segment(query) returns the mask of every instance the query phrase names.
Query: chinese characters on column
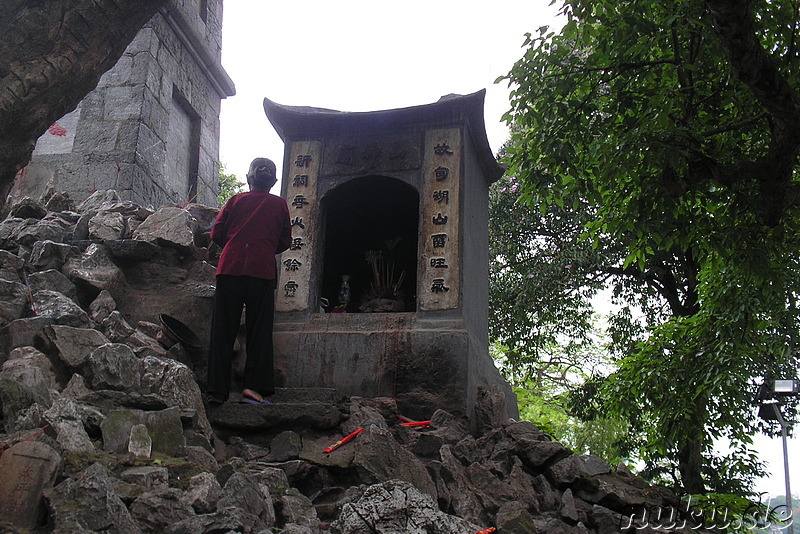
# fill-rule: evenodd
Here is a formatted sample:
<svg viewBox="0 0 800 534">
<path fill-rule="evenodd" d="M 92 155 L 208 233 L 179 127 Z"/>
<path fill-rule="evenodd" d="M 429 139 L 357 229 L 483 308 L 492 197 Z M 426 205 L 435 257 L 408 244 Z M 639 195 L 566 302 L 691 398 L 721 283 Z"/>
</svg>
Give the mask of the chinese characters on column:
<svg viewBox="0 0 800 534">
<path fill-rule="evenodd" d="M 317 182 L 319 175 L 320 143 L 315 140 L 291 143 L 290 166 L 285 194 L 289 207 L 292 230 L 292 241 L 288 250 L 284 252 L 281 258 L 276 309 L 280 311 L 305 310 L 309 304 L 309 291 L 311 275 L 312 256 L 314 252 L 314 232 L 317 213 Z"/>
<path fill-rule="evenodd" d="M 424 211 L 423 228 L 425 243 L 423 247 L 426 265 L 420 289 L 420 309 L 445 309 L 457 307 L 459 296 L 459 227 L 460 139 L 460 131 L 455 129 L 429 131 L 426 135 L 424 174 Z"/>
<path fill-rule="evenodd" d="M 448 292 L 450 288 L 446 286 L 444 278 L 434 278 L 431 284 L 430 291 L 435 294 Z M 447 233 L 438 233 L 431 236 L 432 244 L 434 249 L 445 249 L 447 244 Z M 447 189 L 441 189 L 433 192 L 433 201 L 439 204 L 449 204 L 449 199 L 450 191 Z M 440 165 L 433 171 L 435 182 L 446 182 L 450 173 L 450 169 Z M 450 156 L 454 154 L 447 143 L 442 144 L 437 144 L 434 148 L 434 153 L 438 156 Z M 431 267 L 439 269 L 449 269 L 446 257 L 436 257 L 431 259 Z M 437 216 L 432 219 L 433 224 L 439 226 L 446 226 L 450 217 L 442 215 L 441 211 Z"/>
</svg>

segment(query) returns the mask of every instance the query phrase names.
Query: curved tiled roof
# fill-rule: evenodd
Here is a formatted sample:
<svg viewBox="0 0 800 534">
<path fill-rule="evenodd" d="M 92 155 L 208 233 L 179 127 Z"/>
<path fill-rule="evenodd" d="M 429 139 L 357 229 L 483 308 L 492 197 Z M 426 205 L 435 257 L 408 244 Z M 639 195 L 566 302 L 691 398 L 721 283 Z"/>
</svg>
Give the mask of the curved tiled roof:
<svg viewBox="0 0 800 534">
<path fill-rule="evenodd" d="M 284 142 L 314 139 L 335 136 L 371 135 L 375 133 L 417 129 L 456 127 L 466 124 L 472 143 L 487 179 L 492 182 L 502 176 L 504 169 L 497 162 L 492 152 L 486 135 L 484 119 L 484 105 L 485 89 L 468 95 L 446 95 L 435 103 L 395 109 L 365 112 L 346 112 L 315 107 L 282 105 L 265 98 L 263 106 L 268 119 Z"/>
</svg>

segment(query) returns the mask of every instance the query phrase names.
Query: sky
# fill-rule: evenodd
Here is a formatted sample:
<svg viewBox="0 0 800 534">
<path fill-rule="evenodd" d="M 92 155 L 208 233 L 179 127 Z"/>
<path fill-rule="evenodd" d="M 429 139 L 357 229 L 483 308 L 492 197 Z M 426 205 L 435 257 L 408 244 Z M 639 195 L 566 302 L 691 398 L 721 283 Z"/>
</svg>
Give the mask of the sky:
<svg viewBox="0 0 800 534">
<path fill-rule="evenodd" d="M 355 0 L 337 2 L 309 0 L 304 3 L 232 0 L 224 2 L 222 63 L 237 87 L 237 95 L 222 101 L 220 162 L 243 182 L 251 159 L 260 156 L 271 157 L 280 167 L 284 147 L 262 110 L 264 97 L 281 104 L 318 107 L 344 111 L 373 111 L 429 104 L 448 94 L 469 94 L 486 88 L 485 119 L 489 141 L 495 152 L 507 138 L 507 129 L 499 119 L 509 109 L 507 84 L 493 84 L 498 77 L 505 75 L 523 54 L 524 33 L 534 32 L 541 26 L 557 23 L 548 0 L 497 0 L 491 3 L 406 0 L 395 3 Z"/>
<path fill-rule="evenodd" d="M 759 458 L 767 462 L 770 474 L 757 482 L 757 491 L 765 492 L 771 496 L 785 495 L 784 454 L 781 436 L 773 438 L 762 435 L 754 436 L 754 448 L 759 452 Z M 788 456 L 790 469 L 791 494 L 796 496 L 800 494 L 800 456 L 800 440 L 795 437 L 787 439 Z M 797 424 L 794 429 L 797 430 Z"/>
<path fill-rule="evenodd" d="M 243 182 L 250 162 L 255 157 L 267 157 L 276 161 L 280 177 L 284 146 L 264 114 L 262 100 L 266 97 L 280 104 L 327 108 L 342 111 L 373 111 L 429 104 L 448 94 L 468 94 L 486 88 L 485 120 L 489 142 L 496 153 L 509 133 L 501 117 L 509 108 L 507 83 L 495 84 L 495 79 L 508 73 L 515 62 L 523 56 L 525 32 L 535 33 L 540 26 L 557 27 L 561 24 L 548 0 L 496 0 L 492 2 L 455 2 L 410 0 L 394 3 L 358 0 L 287 2 L 229 0 L 224 3 L 222 64 L 236 85 L 237 95 L 222 101 L 220 161 Z M 758 490 L 774 495 L 784 494 L 783 456 L 781 440 L 758 436 L 755 444 L 761 458 L 769 462 L 770 475 L 758 483 Z M 800 493 L 800 458 L 790 458 L 794 494 Z M 790 451 L 800 452 L 797 439 L 790 441 Z"/>
</svg>

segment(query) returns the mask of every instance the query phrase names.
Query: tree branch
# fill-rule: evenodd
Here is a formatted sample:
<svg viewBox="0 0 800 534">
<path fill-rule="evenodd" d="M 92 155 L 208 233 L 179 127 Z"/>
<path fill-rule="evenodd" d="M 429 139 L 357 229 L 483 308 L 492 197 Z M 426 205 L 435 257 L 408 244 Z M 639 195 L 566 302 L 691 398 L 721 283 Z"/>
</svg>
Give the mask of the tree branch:
<svg viewBox="0 0 800 534">
<path fill-rule="evenodd" d="M 700 134 L 703 137 L 709 137 L 723 133 L 740 129 L 748 126 L 759 121 L 768 116 L 767 112 L 762 112 L 756 115 L 740 121 L 732 123 L 704 132 Z"/>
<path fill-rule="evenodd" d="M 684 299 L 681 298 L 681 292 L 676 279 L 671 269 L 661 261 L 650 270 L 642 271 L 630 266 L 623 269 L 616 267 L 604 267 L 603 271 L 612 275 L 627 276 L 647 284 L 665 299 L 672 315 L 677 316 L 690 316 L 698 312 L 696 299 L 690 282 L 689 286 L 683 291 Z"/>
<path fill-rule="evenodd" d="M 658 60 L 635 62 L 627 62 L 616 65 L 612 65 L 601 67 L 590 67 L 577 69 L 565 72 L 562 71 L 556 74 L 549 74 L 543 78 L 556 78 L 566 76 L 596 72 L 607 73 L 615 73 L 615 77 L 626 71 L 646 67 L 658 66 L 668 64 L 674 65 L 678 64 L 678 60 L 665 58 Z"/>
<path fill-rule="evenodd" d="M 764 225 L 777 226 L 787 208 L 787 190 L 792 179 L 800 147 L 800 97 L 780 72 L 758 39 L 750 8 L 751 0 L 706 0 L 706 5 L 711 15 L 714 29 L 735 76 L 748 87 L 755 99 L 769 112 L 772 137 L 768 153 L 761 164 L 765 167 L 758 177 L 759 189 L 757 214 Z"/>
</svg>

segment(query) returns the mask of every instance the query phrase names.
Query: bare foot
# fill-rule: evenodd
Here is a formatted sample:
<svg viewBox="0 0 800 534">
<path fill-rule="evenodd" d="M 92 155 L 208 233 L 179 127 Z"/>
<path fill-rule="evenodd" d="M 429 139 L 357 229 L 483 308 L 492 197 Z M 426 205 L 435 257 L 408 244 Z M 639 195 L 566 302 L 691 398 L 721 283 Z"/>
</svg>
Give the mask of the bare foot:
<svg viewBox="0 0 800 534">
<path fill-rule="evenodd" d="M 255 391 L 250 389 L 244 389 L 242 392 L 242 396 L 256 401 L 261 403 L 265 400 L 262 395 Z"/>
</svg>

